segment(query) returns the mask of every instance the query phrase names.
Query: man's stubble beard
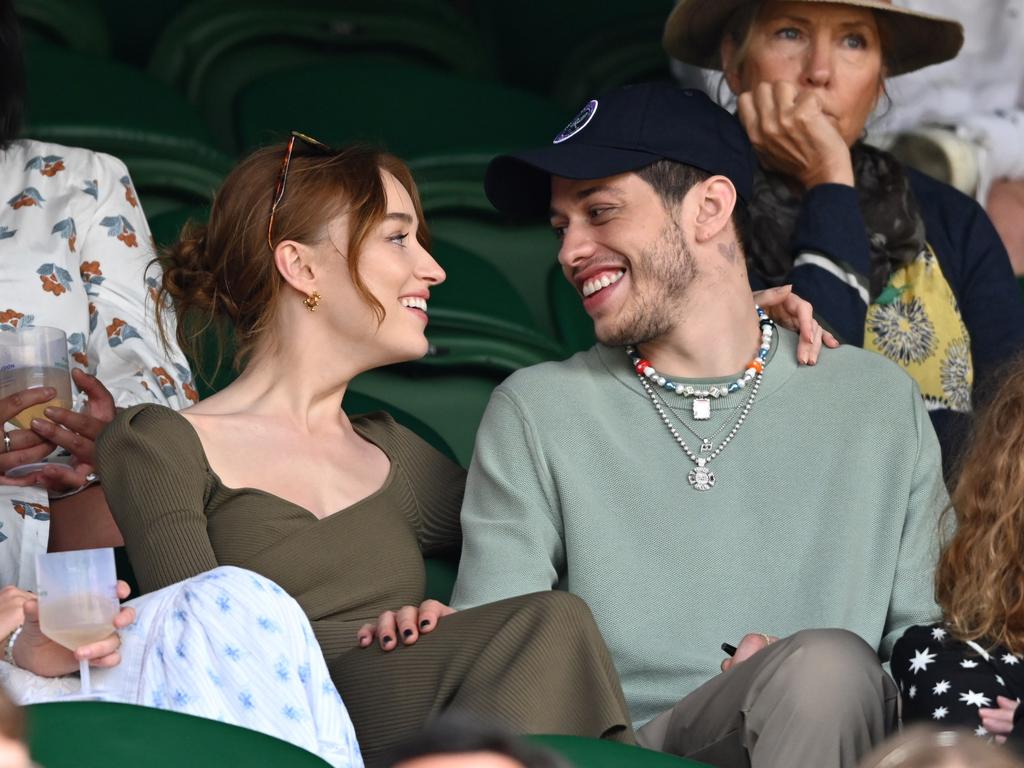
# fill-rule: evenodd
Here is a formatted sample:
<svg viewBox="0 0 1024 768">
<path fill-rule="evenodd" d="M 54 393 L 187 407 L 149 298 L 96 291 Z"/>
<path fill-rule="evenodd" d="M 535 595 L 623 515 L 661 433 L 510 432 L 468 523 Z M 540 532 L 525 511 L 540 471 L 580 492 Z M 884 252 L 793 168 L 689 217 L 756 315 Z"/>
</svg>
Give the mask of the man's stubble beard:
<svg viewBox="0 0 1024 768">
<path fill-rule="evenodd" d="M 679 321 L 686 294 L 696 275 L 696 267 L 683 231 L 675 221 L 670 219 L 653 245 L 640 253 L 639 260 L 633 259 L 630 271 L 632 295 L 615 320 L 615 326 L 595 331 L 598 341 L 609 346 L 637 345 L 668 335 Z M 639 263 L 643 269 L 636 269 Z"/>
</svg>

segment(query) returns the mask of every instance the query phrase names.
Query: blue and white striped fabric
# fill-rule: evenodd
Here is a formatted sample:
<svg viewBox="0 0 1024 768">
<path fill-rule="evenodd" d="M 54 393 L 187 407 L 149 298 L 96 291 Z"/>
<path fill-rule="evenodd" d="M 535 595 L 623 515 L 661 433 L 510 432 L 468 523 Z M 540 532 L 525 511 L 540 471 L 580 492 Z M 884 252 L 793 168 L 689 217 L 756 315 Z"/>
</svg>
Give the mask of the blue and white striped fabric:
<svg viewBox="0 0 1024 768">
<path fill-rule="evenodd" d="M 131 601 L 137 612 L 137 621 L 122 633 L 122 664 L 111 670 L 93 670 L 93 686 L 110 700 L 161 708 L 222 721 L 266 733 L 311 751 L 338 768 L 362 768 L 363 763 L 351 720 L 329 675 L 323 656 L 305 615 L 297 603 L 274 582 L 247 570 L 224 566 Z M 50 680 L 1 664 L 0 679 L 20 704 L 47 701 L 78 689 L 77 678 Z"/>
</svg>

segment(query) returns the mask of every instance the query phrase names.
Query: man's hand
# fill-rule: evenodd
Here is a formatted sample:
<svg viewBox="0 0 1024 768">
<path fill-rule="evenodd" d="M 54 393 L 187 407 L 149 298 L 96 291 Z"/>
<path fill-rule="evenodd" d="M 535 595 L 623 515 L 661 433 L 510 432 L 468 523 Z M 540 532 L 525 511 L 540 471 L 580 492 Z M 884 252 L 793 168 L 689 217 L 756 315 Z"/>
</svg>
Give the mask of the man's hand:
<svg viewBox="0 0 1024 768">
<path fill-rule="evenodd" d="M 737 647 L 737 651 L 732 657 L 728 657 L 723 660 L 721 664 L 721 670 L 725 672 L 749 658 L 759 651 L 776 641 L 778 638 L 762 633 L 751 633 L 745 635 Z"/>
<path fill-rule="evenodd" d="M 427 634 L 435 629 L 441 617 L 453 614 L 455 610 L 437 600 L 426 600 L 418 606 L 406 606 L 397 611 L 388 611 L 381 614 L 375 623 L 364 624 L 357 633 L 357 640 L 360 647 L 368 647 L 376 637 L 382 650 L 389 651 L 399 647 L 396 639 L 400 638 L 403 645 L 413 645 L 421 634 Z"/>
<path fill-rule="evenodd" d="M 89 399 L 80 413 L 68 409 L 52 407 L 45 409 L 46 419 L 34 419 L 31 424 L 32 429 L 41 439 L 66 449 L 73 458 L 70 466 L 55 463 L 30 476 L 33 482 L 53 492 L 65 492 L 72 491 L 84 485 L 95 467 L 95 440 L 117 413 L 112 395 L 98 379 L 78 369 L 73 369 L 72 374 L 75 384 Z"/>
</svg>

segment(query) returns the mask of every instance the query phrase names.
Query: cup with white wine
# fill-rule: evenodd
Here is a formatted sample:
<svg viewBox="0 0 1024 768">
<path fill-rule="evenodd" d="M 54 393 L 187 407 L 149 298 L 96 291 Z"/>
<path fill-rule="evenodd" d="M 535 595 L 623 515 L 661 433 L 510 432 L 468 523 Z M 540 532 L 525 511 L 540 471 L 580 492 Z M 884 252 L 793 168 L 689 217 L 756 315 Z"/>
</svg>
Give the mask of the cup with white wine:
<svg viewBox="0 0 1024 768">
<path fill-rule="evenodd" d="M 37 580 L 40 629 L 45 636 L 73 652 L 84 646 L 107 638 L 115 631 L 113 623 L 119 609 L 115 566 L 112 548 L 37 554 Z M 80 660 L 81 694 L 77 698 L 99 698 L 91 689 L 88 660 Z"/>
<path fill-rule="evenodd" d="M 38 326 L 12 331 L 0 332 L 0 397 L 5 397 L 30 388 L 41 387 L 52 387 L 57 395 L 49 401 L 28 407 L 9 420 L 19 429 L 30 429 L 32 418 L 45 418 L 44 409 L 51 407 L 72 408 L 72 392 L 68 358 L 67 337 L 62 329 L 50 327 Z M 8 476 L 18 476 L 43 468 L 45 464 L 29 464 L 7 470 Z"/>
</svg>

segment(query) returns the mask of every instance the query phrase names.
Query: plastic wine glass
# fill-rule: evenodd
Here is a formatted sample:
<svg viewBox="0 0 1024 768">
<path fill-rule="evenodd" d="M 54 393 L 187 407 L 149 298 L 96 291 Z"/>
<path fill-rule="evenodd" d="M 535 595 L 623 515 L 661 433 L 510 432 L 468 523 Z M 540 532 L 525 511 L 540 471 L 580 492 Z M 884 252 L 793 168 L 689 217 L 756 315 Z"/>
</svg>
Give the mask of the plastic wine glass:
<svg viewBox="0 0 1024 768">
<path fill-rule="evenodd" d="M 37 554 L 37 579 L 40 627 L 43 634 L 73 652 L 83 646 L 106 638 L 114 632 L 113 621 L 120 608 L 116 590 L 116 574 L 112 548 Z M 81 698 L 92 697 L 89 662 L 83 659 L 79 661 L 81 680 Z"/>
<path fill-rule="evenodd" d="M 72 390 L 68 359 L 67 337 L 62 329 L 44 326 L 38 326 L 12 331 L 0 332 L 0 398 L 34 387 L 52 387 L 56 392 L 56 396 L 47 402 L 29 407 L 9 419 L 19 429 L 29 429 L 33 418 L 44 418 L 45 408 L 53 406 L 67 408 L 72 408 Z M 22 465 L 9 469 L 6 474 L 17 477 L 45 467 L 44 463 Z"/>
</svg>

